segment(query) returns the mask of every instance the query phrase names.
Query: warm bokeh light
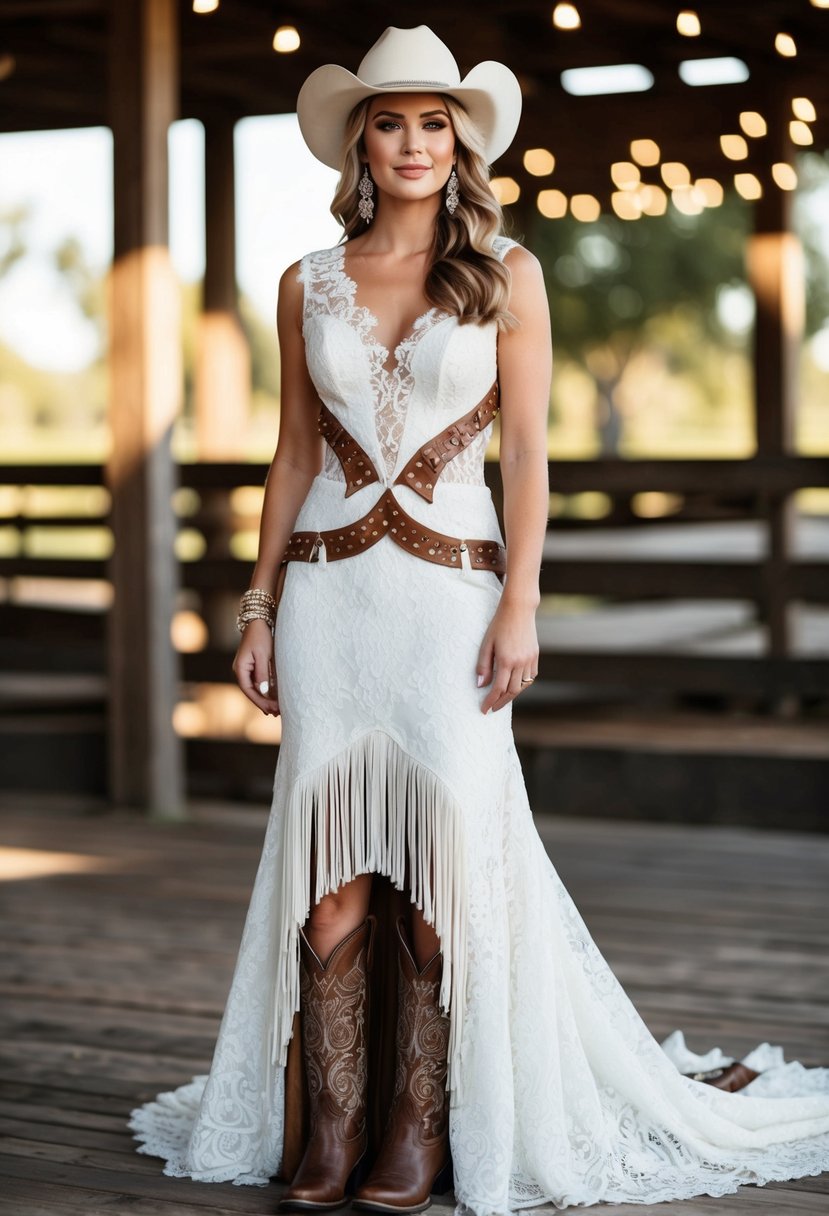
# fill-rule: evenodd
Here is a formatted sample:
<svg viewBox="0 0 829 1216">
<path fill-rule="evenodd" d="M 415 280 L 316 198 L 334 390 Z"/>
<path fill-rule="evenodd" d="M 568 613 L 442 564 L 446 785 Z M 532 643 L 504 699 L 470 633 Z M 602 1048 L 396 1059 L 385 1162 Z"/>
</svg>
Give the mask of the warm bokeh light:
<svg viewBox="0 0 829 1216">
<path fill-rule="evenodd" d="M 767 132 L 767 125 L 766 121 L 760 113 L 756 111 L 742 111 L 739 116 L 739 120 L 741 128 L 746 135 L 753 138 L 757 138 L 765 136 Z"/>
<path fill-rule="evenodd" d="M 573 194 L 570 203 L 570 211 L 575 218 L 583 222 L 591 222 L 597 220 L 602 211 L 599 201 L 594 195 L 587 193 Z"/>
<path fill-rule="evenodd" d="M 16 62 L 15 58 L 11 53 L 0 53 L 0 81 L 7 79 L 14 73 L 16 66 Z"/>
<path fill-rule="evenodd" d="M 739 173 L 734 175 L 734 185 L 740 195 L 745 199 L 749 201 L 759 199 L 762 195 L 762 187 L 760 182 L 756 175 L 749 173 Z"/>
<path fill-rule="evenodd" d="M 705 202 L 701 192 L 689 184 L 675 186 L 671 192 L 671 200 L 674 206 L 682 213 L 688 215 L 699 215 L 705 207 Z"/>
<path fill-rule="evenodd" d="M 615 185 L 621 190 L 634 190 L 640 183 L 641 175 L 637 166 L 631 162 L 622 161 L 611 164 L 610 175 Z"/>
<path fill-rule="evenodd" d="M 556 28 L 568 30 L 579 29 L 581 26 L 581 19 L 577 8 L 574 4 L 568 3 L 557 3 L 554 7 L 552 15 L 552 20 L 553 24 Z"/>
<path fill-rule="evenodd" d="M 563 217 L 567 211 L 567 197 L 562 191 L 554 189 L 540 191 L 537 197 L 536 204 L 540 213 L 547 218 L 555 219 Z"/>
<path fill-rule="evenodd" d="M 276 31 L 273 38 L 273 49 L 279 53 L 291 53 L 295 51 L 299 48 L 301 42 L 298 30 L 293 25 L 282 25 Z"/>
<path fill-rule="evenodd" d="M 778 187 L 784 190 L 794 190 L 797 186 L 797 175 L 793 166 L 785 162 L 777 162 L 772 165 L 771 171 L 773 180 Z"/>
<path fill-rule="evenodd" d="M 618 217 L 624 220 L 631 220 L 638 219 L 642 213 L 642 204 L 637 194 L 631 190 L 621 189 L 611 193 L 611 203 L 613 210 Z"/>
<path fill-rule="evenodd" d="M 678 32 L 682 35 L 691 37 L 700 35 L 701 30 L 699 18 L 695 11 L 686 9 L 679 12 L 676 19 L 676 27 Z"/>
<path fill-rule="evenodd" d="M 53 851 L 13 846 L 0 847 L 0 882 L 28 880 L 62 875 L 117 871 L 125 864 L 122 860 L 95 855 Z"/>
<path fill-rule="evenodd" d="M 216 11 L 219 5 L 219 0 L 193 0 L 192 8 L 194 13 L 204 14 Z"/>
<path fill-rule="evenodd" d="M 637 193 L 643 214 L 651 216 L 661 216 L 667 211 L 668 196 L 661 186 L 653 184 L 641 185 Z"/>
<path fill-rule="evenodd" d="M 829 0 L 810 0 L 811 6 L 821 9 L 829 9 Z"/>
<path fill-rule="evenodd" d="M 734 160 L 745 159 L 748 155 L 748 145 L 746 139 L 742 136 L 738 134 L 724 134 L 720 136 L 720 144 L 723 154 L 730 159 Z"/>
<path fill-rule="evenodd" d="M 188 609 L 177 611 L 174 616 L 171 627 L 171 637 L 173 645 L 179 653 L 196 653 L 205 649 L 208 643 L 208 631 L 204 620 L 194 611 Z"/>
<path fill-rule="evenodd" d="M 782 57 L 794 57 L 797 53 L 797 48 L 794 38 L 788 32 L 779 32 L 775 38 L 775 49 Z"/>
<path fill-rule="evenodd" d="M 533 148 L 524 152 L 523 164 L 526 171 L 535 176 L 545 176 L 551 174 L 555 167 L 555 158 L 551 152 L 544 148 Z"/>
<path fill-rule="evenodd" d="M 792 99 L 792 111 L 796 118 L 804 122 L 814 122 L 816 119 L 816 110 L 814 105 L 811 100 L 805 97 L 797 97 Z"/>
<path fill-rule="evenodd" d="M 714 178 L 697 178 L 694 183 L 694 187 L 702 197 L 705 207 L 711 207 L 718 206 L 722 204 L 724 192 L 722 184 Z"/>
<path fill-rule="evenodd" d="M 687 166 L 681 162 L 664 162 L 660 168 L 661 175 L 665 184 L 669 189 L 673 189 L 689 185 L 690 181 L 690 172 Z"/>
<path fill-rule="evenodd" d="M 208 727 L 208 717 L 204 707 L 195 702 L 180 702 L 173 708 L 173 728 L 180 737 L 198 737 L 207 733 Z"/>
<path fill-rule="evenodd" d="M 635 139 L 630 142 L 630 153 L 633 160 L 643 166 L 652 166 L 658 164 L 660 157 L 660 149 L 658 144 L 653 139 Z"/>
<path fill-rule="evenodd" d="M 492 191 L 499 203 L 503 206 L 509 205 L 517 201 L 520 196 L 520 188 L 518 184 L 512 177 L 506 176 L 493 178 L 490 182 L 490 186 Z"/>
<path fill-rule="evenodd" d="M 806 122 L 799 120 L 792 120 L 789 124 L 789 132 L 792 142 L 799 146 L 808 146 L 812 144 L 814 140 L 812 131 Z"/>
</svg>

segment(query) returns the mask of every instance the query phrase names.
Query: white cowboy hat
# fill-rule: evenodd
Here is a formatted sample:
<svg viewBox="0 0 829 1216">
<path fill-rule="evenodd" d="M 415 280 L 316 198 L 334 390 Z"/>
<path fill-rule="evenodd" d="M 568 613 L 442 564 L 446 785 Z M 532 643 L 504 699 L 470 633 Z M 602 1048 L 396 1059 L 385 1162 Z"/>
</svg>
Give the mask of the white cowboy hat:
<svg viewBox="0 0 829 1216">
<path fill-rule="evenodd" d="M 519 82 L 510 69 L 497 61 L 482 61 L 461 80 L 457 63 L 446 45 L 425 24 L 411 29 L 388 27 L 363 58 L 355 74 L 338 65 L 324 65 L 312 72 L 301 87 L 297 101 L 297 114 L 302 135 L 315 157 L 332 168 L 341 168 L 342 144 L 348 115 L 356 104 L 365 97 L 383 93 L 420 92 L 450 93 L 461 102 L 484 137 L 486 161 L 490 164 L 508 148 L 515 134 L 520 117 L 522 100 Z"/>
</svg>

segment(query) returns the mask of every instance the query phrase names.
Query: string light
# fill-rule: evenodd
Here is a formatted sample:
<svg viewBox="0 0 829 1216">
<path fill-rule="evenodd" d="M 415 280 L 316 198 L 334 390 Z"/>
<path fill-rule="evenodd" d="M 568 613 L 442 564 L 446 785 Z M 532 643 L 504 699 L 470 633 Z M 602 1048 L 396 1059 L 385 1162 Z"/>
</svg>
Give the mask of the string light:
<svg viewBox="0 0 829 1216">
<path fill-rule="evenodd" d="M 694 187 L 701 196 L 706 207 L 714 207 L 722 204 L 724 193 L 723 187 L 720 182 L 713 178 L 697 178 L 694 183 Z"/>
<path fill-rule="evenodd" d="M 630 151 L 632 159 L 642 166 L 652 166 L 658 164 L 660 157 L 660 149 L 658 144 L 651 139 L 635 139 L 630 142 Z"/>
<path fill-rule="evenodd" d="M 578 220 L 584 222 L 596 221 L 601 213 L 600 203 L 594 195 L 586 193 L 572 195 L 570 202 L 570 209 L 573 216 Z"/>
<path fill-rule="evenodd" d="M 611 198 L 611 204 L 614 211 L 619 218 L 625 220 L 632 220 L 640 218 L 642 211 L 642 204 L 637 194 L 628 190 L 612 191 Z"/>
<path fill-rule="evenodd" d="M 677 30 L 681 35 L 691 37 L 700 35 L 701 30 L 699 18 L 696 12 L 692 10 L 681 10 L 678 14 L 676 20 L 676 26 Z"/>
<path fill-rule="evenodd" d="M 627 191 L 635 189 L 640 183 L 640 173 L 638 167 L 630 162 L 622 161 L 613 163 L 610 168 L 610 175 L 614 183 L 620 190 Z"/>
<path fill-rule="evenodd" d="M 680 162 L 666 162 L 662 164 L 660 171 L 664 182 L 667 187 L 672 190 L 690 185 L 690 172 L 687 166 Z"/>
<path fill-rule="evenodd" d="M 523 164 L 526 171 L 534 176 L 545 176 L 551 174 L 555 167 L 555 156 L 545 148 L 535 148 L 524 151 Z"/>
<path fill-rule="evenodd" d="M 547 218 L 555 219 L 563 217 L 567 211 L 567 197 L 562 191 L 555 189 L 549 189 L 538 192 L 536 204 L 540 213 Z"/>
<path fill-rule="evenodd" d="M 816 121 L 816 112 L 814 104 L 807 98 L 803 97 L 792 98 L 792 111 L 797 119 L 807 123 Z"/>
<path fill-rule="evenodd" d="M 728 158 L 734 160 L 745 159 L 748 155 L 748 146 L 746 140 L 740 134 L 724 134 L 720 136 L 720 144 L 723 154 Z"/>
<path fill-rule="evenodd" d="M 213 12 L 217 10 L 219 6 L 219 0 L 193 0 L 192 9 L 194 13 L 205 14 Z"/>
<path fill-rule="evenodd" d="M 520 196 L 520 188 L 518 184 L 512 177 L 505 176 L 493 178 L 490 182 L 490 187 L 498 202 L 503 206 L 509 205 L 517 201 Z"/>
<path fill-rule="evenodd" d="M 276 31 L 273 38 L 273 49 L 279 53 L 291 53 L 297 50 L 301 43 L 300 35 L 296 27 L 289 25 L 281 25 Z"/>
<path fill-rule="evenodd" d="M 814 141 L 812 131 L 806 122 L 799 120 L 792 120 L 789 124 L 789 132 L 792 142 L 800 146 L 810 146 Z"/>
<path fill-rule="evenodd" d="M 640 187 L 638 195 L 643 213 L 650 216 L 661 216 L 667 211 L 667 194 L 659 185 L 648 184 Z"/>
<path fill-rule="evenodd" d="M 675 187 L 671 193 L 671 201 L 680 212 L 687 215 L 699 215 L 705 207 L 704 195 L 693 186 L 688 184 Z"/>
<path fill-rule="evenodd" d="M 784 32 L 779 32 L 775 38 L 775 49 L 782 57 L 793 57 L 797 55 L 797 49 L 795 41 L 791 34 Z"/>
<path fill-rule="evenodd" d="M 756 175 L 749 173 L 739 173 L 734 175 L 734 181 L 735 187 L 740 195 L 745 199 L 750 201 L 758 199 L 762 196 L 762 187 L 760 182 Z"/>
<path fill-rule="evenodd" d="M 565 30 L 572 30 L 581 28 L 581 19 L 577 8 L 574 4 L 568 3 L 557 3 L 553 9 L 552 18 L 553 25 L 557 28 Z"/>
<path fill-rule="evenodd" d="M 767 131 L 767 124 L 762 115 L 755 111 L 745 111 L 740 113 L 739 118 L 739 122 L 742 129 L 747 136 L 754 138 L 758 138 L 766 135 Z"/>
<path fill-rule="evenodd" d="M 787 190 L 794 190 L 797 186 L 797 175 L 794 167 L 785 162 L 778 162 L 772 165 L 771 171 L 774 182 L 780 189 Z"/>
</svg>

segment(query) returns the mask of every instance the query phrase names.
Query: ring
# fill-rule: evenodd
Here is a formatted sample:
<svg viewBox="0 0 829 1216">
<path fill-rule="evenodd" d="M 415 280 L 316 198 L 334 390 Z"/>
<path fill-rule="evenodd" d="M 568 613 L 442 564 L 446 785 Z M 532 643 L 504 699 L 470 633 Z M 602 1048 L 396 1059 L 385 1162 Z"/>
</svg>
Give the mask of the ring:
<svg viewBox="0 0 829 1216">
<path fill-rule="evenodd" d="M 521 680 L 522 685 L 523 684 L 530 684 L 534 682 L 534 678 L 524 679 L 523 677 Z"/>
<path fill-rule="evenodd" d="M 258 690 L 262 695 L 266 695 L 268 693 L 270 685 L 268 681 L 262 680 L 258 686 Z"/>
</svg>

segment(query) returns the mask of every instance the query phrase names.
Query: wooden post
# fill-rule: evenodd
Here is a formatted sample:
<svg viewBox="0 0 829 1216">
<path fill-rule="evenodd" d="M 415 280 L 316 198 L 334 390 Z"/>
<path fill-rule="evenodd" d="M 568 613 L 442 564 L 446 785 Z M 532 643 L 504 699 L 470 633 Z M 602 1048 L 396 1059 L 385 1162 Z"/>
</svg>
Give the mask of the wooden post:
<svg viewBox="0 0 829 1216">
<path fill-rule="evenodd" d="M 203 306 L 197 329 L 195 381 L 195 407 L 198 454 L 200 459 L 225 461 L 244 458 L 245 428 L 249 411 L 251 369 L 249 348 L 237 311 L 236 284 L 234 173 L 234 121 L 232 115 L 211 115 L 205 118 L 205 185 L 206 257 Z"/>
<path fill-rule="evenodd" d="M 763 196 L 754 205 L 755 230 L 749 239 L 747 263 L 749 282 L 757 302 L 753 352 L 757 455 L 784 455 L 792 452 L 798 393 L 798 365 L 804 325 L 805 291 L 802 246 L 792 227 L 792 192 L 780 189 L 771 179 L 770 171 L 763 183 Z M 787 587 L 794 520 L 794 502 L 790 495 L 768 495 L 764 501 L 768 525 L 768 549 L 764 572 L 764 595 L 769 654 L 784 657 L 790 652 L 792 624 Z M 787 128 L 792 115 L 790 88 L 779 82 L 769 93 L 766 151 L 769 170 L 773 162 L 794 162 L 794 150 Z"/>
<path fill-rule="evenodd" d="M 115 546 L 110 568 L 115 590 L 109 636 L 110 714 L 110 789 L 116 804 L 143 808 L 158 816 L 181 817 L 184 804 L 183 749 L 171 722 L 177 694 L 178 666 L 170 632 L 178 579 L 174 547 L 176 521 L 171 501 L 176 479 L 170 447 L 171 430 L 181 402 L 180 303 L 168 252 L 168 129 L 178 112 L 178 69 L 177 0 L 111 0 L 109 9 L 110 67 L 109 95 L 114 144 L 114 257 L 110 288 L 110 392 L 111 454 L 107 466 Z"/>
</svg>

